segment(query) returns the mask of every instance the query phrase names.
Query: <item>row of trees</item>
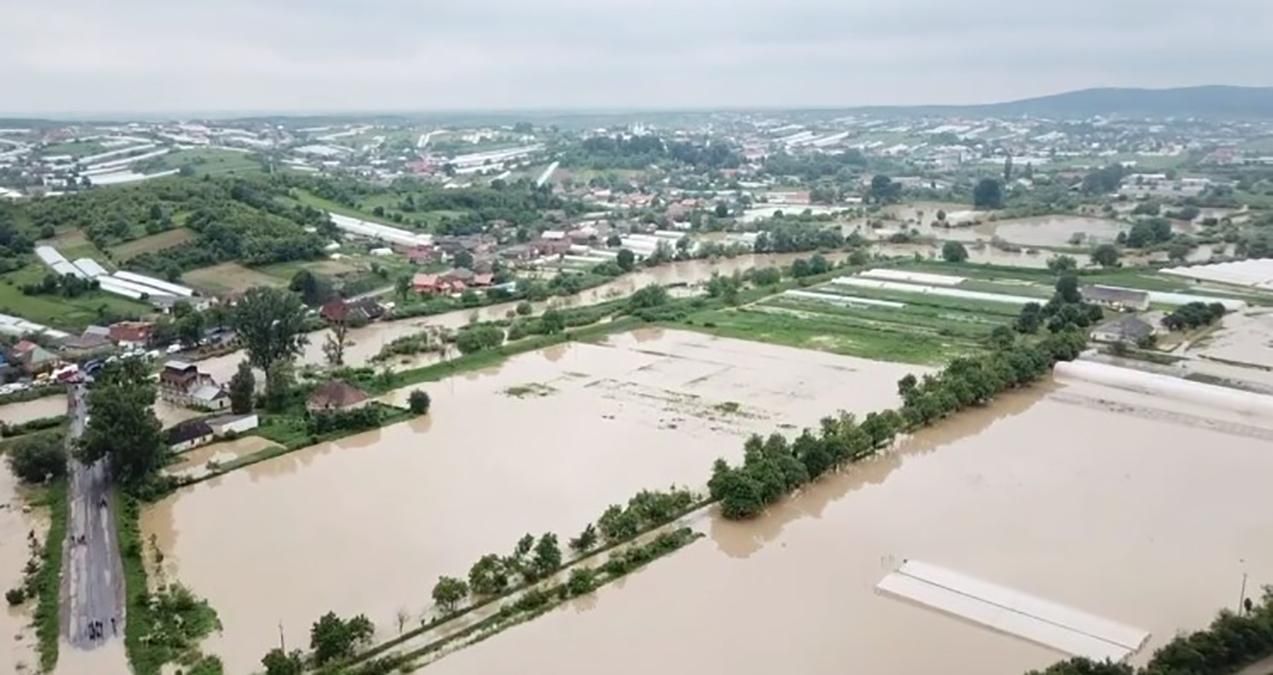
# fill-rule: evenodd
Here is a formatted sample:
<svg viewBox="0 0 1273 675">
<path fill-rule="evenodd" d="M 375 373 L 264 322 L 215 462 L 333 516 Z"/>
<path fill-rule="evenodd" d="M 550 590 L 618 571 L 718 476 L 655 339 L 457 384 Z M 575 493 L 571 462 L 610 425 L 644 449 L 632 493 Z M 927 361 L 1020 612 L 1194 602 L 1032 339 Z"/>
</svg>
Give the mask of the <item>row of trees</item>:
<svg viewBox="0 0 1273 675">
<path fill-rule="evenodd" d="M 1037 343 L 1011 342 L 984 356 L 955 358 L 942 372 L 919 379 L 909 375 L 897 383 L 904 404 L 898 409 L 869 414 L 859 422 L 853 415 L 823 418 L 819 434 L 807 429 L 792 442 L 776 432 L 766 439 L 754 435 L 744 443 L 744 462 L 734 468 L 721 458 L 715 463 L 709 485 L 712 498 L 720 500 L 724 517 L 741 520 L 758 515 L 766 506 L 839 465 L 866 457 L 891 441 L 897 433 L 924 426 L 971 406 L 984 404 L 1004 390 L 1027 384 L 1046 374 L 1056 361 L 1076 358 L 1086 343 L 1085 335 L 1075 330 L 1050 335 Z"/>
<path fill-rule="evenodd" d="M 1071 273 L 1065 273 L 1058 279 L 1053 297 L 1044 305 L 1032 302 L 1024 304 L 1014 324 L 1015 331 L 1025 334 L 1036 334 L 1044 325 L 1053 334 L 1073 329 L 1085 329 L 1100 322 L 1103 317 L 1103 311 L 1098 305 L 1084 302 L 1077 277 Z"/>
<path fill-rule="evenodd" d="M 38 283 L 24 284 L 21 289 L 25 295 L 56 294 L 70 298 L 79 296 L 97 289 L 99 285 L 95 279 L 85 279 L 72 274 L 60 275 L 50 272 Z"/>
<path fill-rule="evenodd" d="M 517 585 L 532 583 L 551 575 L 562 566 L 564 560 L 557 534 L 545 533 L 537 539 L 531 534 L 523 535 L 509 555 L 490 554 L 483 556 L 472 565 L 466 579 L 444 576 L 439 578 L 432 591 L 432 599 L 444 613 L 452 612 L 470 595 L 488 597 L 501 594 Z M 642 491 L 630 499 L 626 506 L 610 505 L 595 524 L 589 523 L 578 535 L 569 541 L 570 548 L 579 555 L 591 550 L 603 540 L 609 544 L 616 544 L 634 537 L 644 530 L 669 522 L 692 507 L 696 497 L 690 491 L 673 487 L 666 491 Z"/>
<path fill-rule="evenodd" d="M 1223 317 L 1226 312 L 1225 306 L 1218 302 L 1207 303 L 1199 302 L 1191 302 L 1177 308 L 1161 320 L 1162 324 L 1170 330 L 1190 329 L 1211 324 Z"/>
<path fill-rule="evenodd" d="M 1248 598 L 1239 613 L 1223 610 L 1207 629 L 1176 637 L 1157 650 L 1146 665 L 1138 669 L 1127 664 L 1106 662 L 1100 663 L 1083 658 L 1076 658 L 1056 664 L 1041 671 L 1031 671 L 1026 675 L 1209 675 L 1236 672 L 1273 654 L 1273 590 L 1266 589 L 1262 600 L 1257 603 Z"/>
</svg>

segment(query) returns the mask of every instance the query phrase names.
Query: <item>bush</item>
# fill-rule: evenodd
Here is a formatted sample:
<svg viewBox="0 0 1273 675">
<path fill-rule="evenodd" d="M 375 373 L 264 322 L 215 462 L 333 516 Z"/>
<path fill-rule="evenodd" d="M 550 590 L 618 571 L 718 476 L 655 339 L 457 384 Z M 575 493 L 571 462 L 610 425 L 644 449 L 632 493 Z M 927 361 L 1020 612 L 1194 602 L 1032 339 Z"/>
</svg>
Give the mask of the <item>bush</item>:
<svg viewBox="0 0 1273 675">
<path fill-rule="evenodd" d="M 408 399 L 409 408 L 413 414 L 423 415 L 428 413 L 431 405 L 431 399 L 428 393 L 422 390 L 417 389 L 410 392 Z"/>
<path fill-rule="evenodd" d="M 47 478 L 57 478 L 65 475 L 67 457 L 61 434 L 47 434 L 19 441 L 9 454 L 9 462 L 11 470 L 22 482 L 33 483 L 43 482 Z"/>
<path fill-rule="evenodd" d="M 6 591 L 5 596 L 8 605 L 15 606 L 22 604 L 26 598 L 26 594 L 24 589 L 20 587 L 16 587 Z"/>
</svg>

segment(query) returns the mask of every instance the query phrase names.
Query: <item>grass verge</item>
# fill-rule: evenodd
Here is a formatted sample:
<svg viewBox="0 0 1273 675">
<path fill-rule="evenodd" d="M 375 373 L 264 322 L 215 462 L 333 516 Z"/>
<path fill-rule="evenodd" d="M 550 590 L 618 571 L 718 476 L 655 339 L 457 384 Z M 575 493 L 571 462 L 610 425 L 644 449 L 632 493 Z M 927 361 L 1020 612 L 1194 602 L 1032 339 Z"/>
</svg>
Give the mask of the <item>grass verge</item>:
<svg viewBox="0 0 1273 675">
<path fill-rule="evenodd" d="M 60 626 L 60 599 L 63 549 L 68 517 L 68 488 L 65 480 L 59 480 L 48 487 L 43 496 L 42 503 L 49 508 L 50 524 L 44 543 L 43 562 L 40 572 L 38 599 L 34 618 L 42 672 L 51 672 L 56 665 L 58 658 Z"/>
</svg>

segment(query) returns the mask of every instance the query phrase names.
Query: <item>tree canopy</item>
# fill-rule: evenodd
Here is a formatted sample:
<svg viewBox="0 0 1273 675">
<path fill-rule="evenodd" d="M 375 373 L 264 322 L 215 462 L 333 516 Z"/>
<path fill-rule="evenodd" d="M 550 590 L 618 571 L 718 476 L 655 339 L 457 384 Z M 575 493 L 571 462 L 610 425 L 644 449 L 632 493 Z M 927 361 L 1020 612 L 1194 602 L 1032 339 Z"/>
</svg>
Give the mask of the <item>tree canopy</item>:
<svg viewBox="0 0 1273 675">
<path fill-rule="evenodd" d="M 309 337 L 304 333 L 305 309 L 299 298 L 288 291 L 265 287 L 256 287 L 247 291 L 235 306 L 232 318 L 233 324 L 246 348 L 252 365 L 267 372 L 276 361 L 282 360 L 289 361 L 300 354 Z"/>
</svg>

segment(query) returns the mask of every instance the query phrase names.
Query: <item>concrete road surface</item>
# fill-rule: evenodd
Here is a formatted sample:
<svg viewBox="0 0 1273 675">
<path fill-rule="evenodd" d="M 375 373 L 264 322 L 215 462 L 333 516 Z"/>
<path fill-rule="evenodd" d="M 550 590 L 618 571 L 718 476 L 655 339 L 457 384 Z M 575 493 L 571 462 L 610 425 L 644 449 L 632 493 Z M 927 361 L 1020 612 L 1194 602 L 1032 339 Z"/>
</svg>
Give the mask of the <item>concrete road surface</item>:
<svg viewBox="0 0 1273 675">
<path fill-rule="evenodd" d="M 93 649 L 109 641 L 123 639 L 125 590 L 121 559 L 111 508 L 109 470 L 105 458 L 89 466 L 71 458 L 70 463 L 69 518 L 64 549 L 60 615 L 63 637 L 73 646 L 80 649 Z M 83 433 L 88 417 L 86 388 L 81 384 L 72 384 L 68 390 L 68 414 L 71 418 L 69 439 L 76 439 Z M 123 650 L 102 650 L 108 652 L 120 655 Z"/>
</svg>

